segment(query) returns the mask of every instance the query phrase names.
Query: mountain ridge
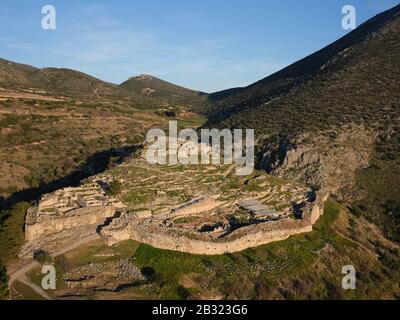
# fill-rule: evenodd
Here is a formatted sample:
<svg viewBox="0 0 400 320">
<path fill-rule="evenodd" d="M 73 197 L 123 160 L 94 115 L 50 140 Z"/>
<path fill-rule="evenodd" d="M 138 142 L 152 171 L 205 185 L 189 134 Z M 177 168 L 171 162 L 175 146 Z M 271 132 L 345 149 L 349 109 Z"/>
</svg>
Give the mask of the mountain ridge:
<svg viewBox="0 0 400 320">
<path fill-rule="evenodd" d="M 152 96 L 163 97 L 167 96 L 182 97 L 191 97 L 198 96 L 204 94 L 204 93 L 186 88 L 166 81 L 150 75 L 142 74 L 142 75 L 130 77 L 128 80 L 120 84 L 119 86 L 124 89 L 128 91 L 139 92 L 145 95 Z"/>
<path fill-rule="evenodd" d="M 399 17 L 400 13 L 400 4 L 379 14 L 363 23 L 360 26 L 329 45 L 297 61 L 275 73 L 247 86 L 243 87 L 228 89 L 210 94 L 208 98 L 211 103 L 217 103 L 222 100 L 227 99 L 246 99 L 240 96 L 250 89 L 252 94 L 262 97 L 264 97 L 265 93 L 259 93 L 260 87 L 264 90 L 270 91 L 271 96 L 282 92 L 287 92 L 300 80 L 308 80 L 303 78 L 310 75 L 310 72 L 314 73 L 318 71 L 320 67 L 331 59 L 336 55 L 350 46 L 360 42 L 372 32 L 380 30 L 388 23 Z M 214 111 L 209 109 L 208 112 L 212 114 Z"/>
<path fill-rule="evenodd" d="M 40 89 L 69 96 L 73 96 L 78 92 L 90 96 L 121 96 L 125 98 L 145 98 L 153 95 L 157 98 L 188 98 L 203 95 L 204 93 L 182 87 L 158 78 L 149 75 L 142 75 L 142 80 L 142 86 L 133 86 L 132 82 L 137 83 L 140 77 L 132 77 L 120 84 L 104 81 L 89 74 L 74 69 L 49 67 L 39 68 L 25 64 L 18 63 L 7 59 L 0 58 L 0 86 L 7 88 L 14 89 L 18 88 L 23 89 Z"/>
</svg>

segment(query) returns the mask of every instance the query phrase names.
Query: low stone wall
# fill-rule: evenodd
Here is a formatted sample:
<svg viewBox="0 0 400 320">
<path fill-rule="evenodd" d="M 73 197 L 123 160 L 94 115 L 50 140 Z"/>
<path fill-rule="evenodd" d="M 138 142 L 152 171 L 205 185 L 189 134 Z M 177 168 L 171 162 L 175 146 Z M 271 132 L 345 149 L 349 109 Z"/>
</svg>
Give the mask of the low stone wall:
<svg viewBox="0 0 400 320">
<path fill-rule="evenodd" d="M 210 197 L 211 198 L 206 198 L 198 201 L 198 202 L 191 204 L 189 204 L 183 207 L 174 210 L 174 214 L 177 216 L 187 216 L 204 213 L 205 212 L 210 211 L 216 208 L 219 204 L 214 198 Z"/>
<path fill-rule="evenodd" d="M 51 234 L 44 235 L 26 243 L 22 248 L 19 254 L 20 258 L 28 260 L 32 259 L 35 250 L 43 250 L 50 254 L 52 254 L 58 251 L 63 248 L 67 247 L 81 239 L 85 238 L 92 235 L 96 235 L 96 229 L 97 225 L 90 225 L 88 226 L 84 225 L 77 228 L 63 230 L 59 232 Z"/>
</svg>

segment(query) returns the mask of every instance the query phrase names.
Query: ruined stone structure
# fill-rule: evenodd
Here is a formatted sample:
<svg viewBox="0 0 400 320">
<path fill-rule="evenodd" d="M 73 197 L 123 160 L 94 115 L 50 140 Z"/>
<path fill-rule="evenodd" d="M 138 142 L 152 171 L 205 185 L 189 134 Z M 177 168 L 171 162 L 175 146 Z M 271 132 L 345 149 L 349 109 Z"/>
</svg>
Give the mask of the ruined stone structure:
<svg viewBox="0 0 400 320">
<path fill-rule="evenodd" d="M 266 219 L 271 220 L 277 219 L 281 216 L 279 216 L 276 211 L 270 209 L 265 205 L 258 201 L 253 199 L 249 199 L 251 200 L 240 201 L 237 205 L 242 209 L 255 215 L 255 217 L 262 219 Z"/>
<path fill-rule="evenodd" d="M 178 251 L 194 254 L 205 255 L 218 255 L 242 251 L 250 248 L 259 246 L 274 242 L 285 240 L 294 235 L 311 232 L 315 223 L 324 212 L 324 204 L 329 196 L 329 193 L 322 192 L 317 195 L 317 200 L 311 205 L 304 209 L 303 219 L 296 220 L 292 219 L 287 219 L 254 225 L 242 228 L 233 232 L 225 238 L 217 241 L 211 241 L 199 238 L 193 239 L 187 236 L 167 232 L 164 228 L 148 223 L 139 222 L 133 214 L 126 213 L 116 219 L 108 226 L 102 229 L 100 234 L 108 245 L 113 245 L 122 241 L 130 239 L 162 249 Z"/>
<path fill-rule="evenodd" d="M 171 214 L 172 213 L 176 216 L 186 216 L 198 214 L 202 213 L 207 212 L 214 209 L 220 204 L 214 197 L 202 196 L 197 198 L 196 198 L 180 206 L 171 210 Z"/>
<path fill-rule="evenodd" d="M 64 247 L 72 242 L 98 233 L 109 246 L 130 239 L 162 249 L 180 251 L 194 254 L 215 255 L 236 252 L 277 241 L 284 240 L 293 235 L 312 231 L 313 226 L 323 213 L 325 203 L 329 192 L 320 192 L 316 197 L 316 201 L 307 202 L 302 195 L 303 189 L 292 189 L 294 194 L 291 198 L 296 204 L 303 203 L 301 219 L 294 219 L 289 217 L 290 208 L 276 212 L 264 204 L 271 200 L 275 189 L 270 187 L 267 192 L 261 193 L 247 192 L 244 196 L 233 199 L 225 199 L 216 194 L 212 196 L 199 196 L 177 207 L 156 209 L 152 207 L 128 208 L 118 200 L 109 195 L 108 186 L 113 177 L 105 175 L 98 175 L 89 182 L 77 188 L 66 188 L 44 196 L 38 204 L 28 210 L 25 229 L 27 243 L 22 250 L 20 256 L 29 257 L 34 250 L 41 249 L 52 252 Z M 229 215 L 239 208 L 243 210 L 253 218 L 257 218 L 259 222 L 250 219 L 246 227 L 232 224 Z M 280 191 L 279 198 L 285 195 L 286 189 Z"/>
<path fill-rule="evenodd" d="M 28 210 L 25 224 L 25 234 L 26 240 L 31 241 L 43 236 L 54 234 L 59 232 L 84 226 L 89 227 L 95 232 L 98 225 L 103 223 L 106 219 L 114 216 L 117 208 L 124 207 L 118 201 L 107 196 L 105 191 L 101 188 L 99 184 L 95 183 L 77 188 L 68 188 L 59 190 L 53 193 L 43 196 L 38 205 L 33 207 Z"/>
</svg>

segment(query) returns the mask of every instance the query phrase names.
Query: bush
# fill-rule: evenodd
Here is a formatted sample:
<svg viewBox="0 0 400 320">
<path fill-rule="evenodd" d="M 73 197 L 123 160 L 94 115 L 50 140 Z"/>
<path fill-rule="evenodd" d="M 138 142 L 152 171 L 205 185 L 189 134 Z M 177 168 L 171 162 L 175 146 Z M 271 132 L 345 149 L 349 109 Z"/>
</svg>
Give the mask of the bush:
<svg viewBox="0 0 400 320">
<path fill-rule="evenodd" d="M 51 257 L 46 251 L 39 249 L 40 250 L 35 250 L 33 254 L 33 259 L 41 264 L 43 264 L 51 262 L 52 258 Z"/>
<path fill-rule="evenodd" d="M 190 293 L 187 289 L 182 286 L 178 286 L 178 289 L 177 287 L 176 292 L 180 299 L 185 300 L 187 300 L 190 295 Z"/>
<path fill-rule="evenodd" d="M 350 208 L 351 213 L 355 216 L 358 217 L 364 216 L 363 215 L 363 211 L 360 207 L 356 206 L 354 206 Z"/>
<path fill-rule="evenodd" d="M 1 264 L 1 260 L 0 262 L 0 300 L 5 299 L 7 298 L 8 294 L 8 278 L 7 271 L 5 266 Z"/>
</svg>

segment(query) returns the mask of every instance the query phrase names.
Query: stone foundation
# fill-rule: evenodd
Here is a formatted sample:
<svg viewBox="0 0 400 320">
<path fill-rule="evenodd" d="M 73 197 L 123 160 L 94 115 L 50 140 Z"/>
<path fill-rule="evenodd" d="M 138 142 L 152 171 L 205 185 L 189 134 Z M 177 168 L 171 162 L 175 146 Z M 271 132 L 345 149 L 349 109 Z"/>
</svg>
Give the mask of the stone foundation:
<svg viewBox="0 0 400 320">
<path fill-rule="evenodd" d="M 194 215 L 210 211 L 216 208 L 216 207 L 221 204 L 217 201 L 216 201 L 214 197 L 209 197 L 205 196 L 193 200 L 179 207 L 172 210 L 172 213 L 176 216 L 187 216 Z"/>
</svg>

